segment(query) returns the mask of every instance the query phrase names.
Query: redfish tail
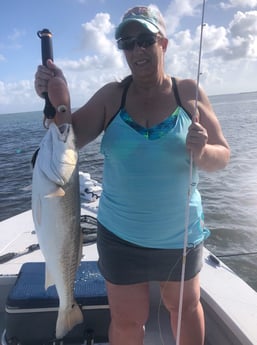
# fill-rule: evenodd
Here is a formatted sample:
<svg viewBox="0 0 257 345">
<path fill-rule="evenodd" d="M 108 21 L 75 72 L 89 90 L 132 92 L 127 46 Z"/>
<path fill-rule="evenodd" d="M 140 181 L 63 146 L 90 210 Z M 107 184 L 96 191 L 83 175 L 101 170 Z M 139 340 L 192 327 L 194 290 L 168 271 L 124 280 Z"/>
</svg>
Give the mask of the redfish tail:
<svg viewBox="0 0 257 345">
<path fill-rule="evenodd" d="M 67 309 L 59 309 L 56 327 L 56 337 L 57 339 L 61 339 L 78 324 L 82 323 L 83 321 L 83 315 L 79 307 L 75 301 L 71 308 Z"/>
</svg>

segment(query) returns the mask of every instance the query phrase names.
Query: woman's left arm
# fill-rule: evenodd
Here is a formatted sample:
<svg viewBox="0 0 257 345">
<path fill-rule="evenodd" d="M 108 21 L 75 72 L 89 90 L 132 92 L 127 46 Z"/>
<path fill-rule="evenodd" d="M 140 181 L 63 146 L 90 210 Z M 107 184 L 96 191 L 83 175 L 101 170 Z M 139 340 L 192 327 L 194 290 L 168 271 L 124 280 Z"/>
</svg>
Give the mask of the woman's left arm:
<svg viewBox="0 0 257 345">
<path fill-rule="evenodd" d="M 188 132 L 186 143 L 188 149 L 192 151 L 194 163 L 201 169 L 207 171 L 215 171 L 224 168 L 228 164 L 230 157 L 230 148 L 223 134 L 221 126 L 208 99 L 203 90 L 199 89 L 198 112 L 197 116 L 193 120 Z"/>
</svg>

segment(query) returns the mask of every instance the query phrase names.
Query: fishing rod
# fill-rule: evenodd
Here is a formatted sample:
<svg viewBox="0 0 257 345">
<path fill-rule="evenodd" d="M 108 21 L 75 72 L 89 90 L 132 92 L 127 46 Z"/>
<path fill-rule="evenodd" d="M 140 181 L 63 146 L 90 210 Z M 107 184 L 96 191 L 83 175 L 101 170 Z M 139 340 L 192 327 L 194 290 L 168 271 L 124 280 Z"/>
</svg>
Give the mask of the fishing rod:
<svg viewBox="0 0 257 345">
<path fill-rule="evenodd" d="M 211 253 L 208 255 L 208 259 L 215 265 L 217 266 L 221 266 L 222 262 L 218 259 L 221 258 L 226 258 L 242 256 L 255 255 L 257 255 L 257 251 L 253 251 L 255 252 L 245 252 L 235 253 L 219 255 L 215 255 Z"/>
<path fill-rule="evenodd" d="M 50 59 L 53 61 L 53 57 L 52 38 L 52 34 L 48 29 L 44 29 L 42 30 L 37 32 L 37 36 L 41 39 L 41 46 L 42 64 L 47 67 L 47 60 Z M 56 111 L 49 99 L 48 94 L 47 92 L 43 92 L 42 94 L 45 99 L 45 103 L 44 110 L 43 109 L 44 114 L 47 119 L 53 119 L 56 113 Z"/>
<path fill-rule="evenodd" d="M 188 192 L 186 208 L 185 213 L 185 225 L 184 242 L 182 262 L 181 283 L 180 287 L 179 306 L 178 317 L 177 328 L 176 345 L 180 345 L 180 338 L 181 328 L 182 316 L 183 300 L 184 290 L 185 274 L 186 260 L 187 252 L 188 236 L 188 232 L 190 213 L 190 201 L 192 192 L 193 176 L 193 155 L 191 150 L 190 155 L 189 181 L 189 188 Z M 196 87 L 195 108 L 195 112 L 192 121 L 195 122 L 197 121 L 197 111 L 199 92 L 199 85 L 201 70 L 202 47 L 203 35 L 204 20 L 205 8 L 205 0 L 203 0 L 202 7 L 201 27 L 200 36 L 200 41 L 199 52 L 198 63 L 197 78 Z"/>
<path fill-rule="evenodd" d="M 257 255 L 257 251 L 252 251 L 254 252 L 245 252 L 233 253 L 220 255 L 216 255 L 217 257 L 222 258 L 227 258 L 231 257 L 244 256 L 253 255 Z"/>
</svg>

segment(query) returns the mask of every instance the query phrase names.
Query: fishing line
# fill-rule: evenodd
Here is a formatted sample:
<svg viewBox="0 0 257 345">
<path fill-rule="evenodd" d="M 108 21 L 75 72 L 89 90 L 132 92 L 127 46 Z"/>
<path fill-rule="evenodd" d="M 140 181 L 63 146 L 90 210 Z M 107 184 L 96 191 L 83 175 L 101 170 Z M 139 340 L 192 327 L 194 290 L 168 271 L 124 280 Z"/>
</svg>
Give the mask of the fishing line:
<svg viewBox="0 0 257 345">
<path fill-rule="evenodd" d="M 182 268 L 180 284 L 179 308 L 178 315 L 177 333 L 176 340 L 176 345 L 180 345 L 180 335 L 181 331 L 182 311 L 183 304 L 184 286 L 185 276 L 186 256 L 190 250 L 187 246 L 188 238 L 188 231 L 190 211 L 190 200 L 192 191 L 193 181 L 193 155 L 191 150 L 190 155 L 189 180 L 189 183 L 185 214 L 185 227 L 184 240 L 183 253 L 181 257 L 177 261 L 170 270 L 166 283 L 168 283 L 169 279 L 175 268 L 179 263 L 182 259 Z M 199 93 L 199 87 L 201 64 L 202 50 L 203 32 L 204 22 L 205 4 L 205 0 L 203 0 L 202 7 L 201 27 L 200 34 L 200 40 L 198 62 L 197 76 L 196 87 L 196 91 L 194 109 L 194 115 L 192 119 L 193 123 L 197 121 L 197 112 Z M 162 298 L 160 298 L 158 309 L 158 324 L 161 343 L 164 345 L 164 339 L 162 333 L 161 326 L 160 313 Z M 165 284 L 163 290 L 165 290 Z"/>
<path fill-rule="evenodd" d="M 199 94 L 199 86 L 201 71 L 201 66 L 202 52 L 203 34 L 203 27 L 205 26 L 204 22 L 205 6 L 205 0 L 203 0 L 202 9 L 201 27 L 200 34 L 200 38 L 199 53 L 198 60 L 197 79 L 197 83 L 195 101 L 195 111 L 194 116 L 196 120 L 197 114 L 197 109 Z"/>
<path fill-rule="evenodd" d="M 178 315 L 177 328 L 176 345 L 180 345 L 181 324 L 182 320 L 183 299 L 184 291 L 185 274 L 186 260 L 187 251 L 188 235 L 188 230 L 190 214 L 190 202 L 192 190 L 193 174 L 193 155 L 191 150 L 190 155 L 189 181 L 189 185 L 185 215 L 185 227 L 184 240 L 183 255 L 182 264 L 181 281 L 179 301 L 179 308 Z M 203 34 L 204 21 L 205 5 L 205 0 L 203 0 L 202 7 L 201 29 L 200 34 L 200 41 L 199 54 L 198 63 L 197 78 L 196 89 L 195 108 L 195 112 L 192 121 L 195 122 L 197 121 L 197 111 L 199 92 L 200 69 L 201 69 L 202 46 Z"/>
<path fill-rule="evenodd" d="M 161 343 L 163 345 L 165 345 L 164 336 L 163 338 L 161 323 L 161 314 L 162 298 L 160 298 L 158 308 L 157 319 L 159 332 Z M 183 259 L 183 255 L 181 255 L 177 260 L 170 270 L 167 278 L 164 284 L 162 291 L 164 292 L 166 288 L 166 286 L 169 281 L 169 280 L 175 269 L 181 262 Z M 187 256 L 192 249 L 192 248 L 188 248 L 186 254 Z"/>
</svg>

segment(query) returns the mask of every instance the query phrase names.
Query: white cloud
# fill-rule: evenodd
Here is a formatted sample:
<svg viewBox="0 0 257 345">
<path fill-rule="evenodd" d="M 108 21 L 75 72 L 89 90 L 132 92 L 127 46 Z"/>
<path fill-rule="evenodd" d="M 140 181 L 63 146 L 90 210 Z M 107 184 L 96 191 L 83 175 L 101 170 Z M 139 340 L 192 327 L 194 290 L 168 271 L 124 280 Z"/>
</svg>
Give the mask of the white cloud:
<svg viewBox="0 0 257 345">
<path fill-rule="evenodd" d="M 257 59 L 257 11 L 250 11 L 246 12 L 238 11 L 227 27 L 223 26 L 218 27 L 214 25 L 205 24 L 203 35 L 203 48 L 204 52 L 209 58 L 214 56 L 223 60 L 234 60 L 242 58 L 246 58 Z M 199 0 L 190 1 L 188 0 L 176 0 L 170 4 L 165 21 L 169 21 L 169 25 L 167 25 L 170 30 L 169 35 L 176 44 L 177 49 L 188 50 L 193 49 L 197 50 L 199 46 L 200 26 L 197 29 L 195 33 L 191 32 L 188 30 L 175 32 L 179 28 L 179 24 L 182 17 L 195 15 L 202 9 L 199 5 L 203 2 Z M 257 2 L 257 0 L 231 0 L 226 6 L 243 6 L 253 7 Z M 177 53 L 176 53 L 176 55 L 182 55 Z"/>
<path fill-rule="evenodd" d="M 203 51 L 206 58 L 210 59 L 212 57 L 219 58 L 223 61 L 228 61 L 242 59 L 257 59 L 257 11 L 242 12 L 238 11 L 227 27 L 222 26 L 218 27 L 214 25 L 210 25 L 206 24 L 204 27 L 203 38 Z M 196 31 L 195 38 L 191 38 L 191 47 L 193 42 L 196 50 L 197 48 L 197 41 L 196 37 L 199 37 L 200 33 L 200 27 L 198 27 Z M 178 34 L 174 37 L 181 37 L 181 34 Z M 188 45 L 190 48 L 190 44 L 188 41 Z"/>
<path fill-rule="evenodd" d="M 82 24 L 83 34 L 81 50 L 87 52 L 85 56 L 76 60 L 61 60 L 55 59 L 55 63 L 63 70 L 68 81 L 71 97 L 73 107 L 78 107 L 84 103 L 102 86 L 108 82 L 121 79 L 128 73 L 128 69 L 125 63 L 122 53 L 117 48 L 113 40 L 114 25 L 111 23 L 109 14 L 105 13 L 99 13 L 89 22 Z M 5 112 L 5 108 L 17 108 L 16 104 L 20 104 L 20 111 L 29 104 L 32 109 L 36 107 L 42 108 L 42 100 L 35 96 L 33 81 L 23 81 L 16 83 L 7 83 L 1 82 L 0 86 L 1 98 L 0 96 L 1 112 Z M 34 102 L 28 101 L 29 97 Z"/>
<path fill-rule="evenodd" d="M 93 20 L 82 25 L 84 32 L 84 36 L 83 45 L 87 50 L 91 48 L 99 52 L 105 53 L 108 52 L 111 47 L 111 44 L 107 37 L 107 35 L 111 33 L 114 27 L 110 21 L 110 15 L 106 13 L 98 13 Z"/>
<path fill-rule="evenodd" d="M 209 53 L 213 52 L 214 53 L 218 51 L 226 49 L 229 45 L 229 40 L 227 36 L 227 32 L 226 28 L 222 26 L 218 27 L 211 25 L 206 24 L 204 28 L 203 44 L 204 48 L 204 53 Z M 198 30 L 200 30 L 199 27 Z"/>
<path fill-rule="evenodd" d="M 56 64 L 61 68 L 62 68 L 68 80 L 73 106 L 76 107 L 87 101 L 99 88 L 108 82 L 123 78 L 128 72 L 128 70 L 124 62 L 123 54 L 117 48 L 113 40 L 114 25 L 110 22 L 110 15 L 106 13 L 99 13 L 89 22 L 82 24 L 83 34 L 81 50 L 86 52 L 85 56 L 77 60 L 56 60 Z"/>
<path fill-rule="evenodd" d="M 30 105 L 30 109 L 35 109 L 39 107 L 42 102 L 36 95 L 34 89 L 34 82 L 29 80 L 23 80 L 16 82 L 11 82 L 5 83 L 0 80 L 0 95 L 1 113 L 15 112 L 19 111 L 20 112 L 28 110 L 28 104 Z"/>
<path fill-rule="evenodd" d="M 201 9 L 201 7 L 199 10 L 199 6 L 202 5 L 202 0 L 173 0 L 175 1 L 171 1 L 167 11 L 165 15 L 165 20 L 167 24 L 167 34 L 170 35 L 174 33 L 178 27 L 180 22 L 181 18 L 185 16 L 193 16 L 198 13 Z"/>
<path fill-rule="evenodd" d="M 227 2 L 222 2 L 220 3 L 220 7 L 224 9 L 235 8 L 253 8 L 257 7 L 257 0 L 230 0 Z"/>
<path fill-rule="evenodd" d="M 205 89 L 210 94 L 219 94 L 221 91 L 226 92 L 238 92 L 238 88 L 247 85 L 249 90 L 256 90 L 256 83 L 252 77 L 255 73 L 257 56 L 257 11 L 250 11 L 248 12 L 237 12 L 231 20 L 226 26 L 218 26 L 205 24 L 203 34 L 203 53 L 201 61 L 201 73 L 200 82 Z M 176 31 L 171 35 L 166 58 L 166 66 L 168 73 L 184 78 L 197 78 L 199 48 L 200 26 L 194 32 L 189 30 L 180 31 Z M 230 82 L 235 79 L 235 75 L 241 80 L 241 84 Z M 197 4 L 193 4 L 195 5 L 194 9 L 198 9 Z"/>
<path fill-rule="evenodd" d="M 257 55 L 257 11 L 238 11 L 227 25 L 219 26 L 205 24 L 203 35 L 203 56 L 201 62 L 201 74 L 200 82 L 208 94 L 217 94 L 223 92 L 238 92 L 242 84 L 230 82 L 236 77 L 248 82 L 243 86 L 255 91 L 256 86 L 252 76 L 255 75 Z M 122 78 L 129 73 L 123 54 L 116 46 L 113 39 L 114 26 L 108 13 L 99 13 L 90 21 L 81 25 L 82 38 L 80 47 L 83 53 L 79 59 L 69 60 L 55 60 L 56 64 L 63 69 L 68 81 L 73 107 L 81 106 L 102 86 L 108 82 Z M 200 16 L 202 0 L 174 0 L 168 8 L 165 18 L 167 23 L 169 42 L 166 58 L 166 70 L 168 74 L 184 78 L 196 78 L 198 63 L 200 26 L 191 30 L 181 30 L 180 26 L 181 17 Z M 35 95 L 33 81 L 23 80 L 16 83 L 11 83 L 0 81 L 0 97 L 1 113 L 15 111 L 23 111 L 43 108 L 43 101 Z M 231 0 L 229 4 L 239 6 L 240 1 Z M 14 31 L 12 38 L 19 38 L 18 32 Z M 0 54 L 0 63 L 4 61 L 5 56 Z M 246 0 L 249 7 L 252 2 Z"/>
<path fill-rule="evenodd" d="M 82 25 L 83 29 L 83 35 L 82 46 L 86 52 L 94 51 L 94 56 L 86 57 L 82 63 L 83 66 L 86 61 L 86 63 L 98 68 L 119 68 L 123 66 L 121 54 L 116 47 L 116 45 L 113 41 L 113 36 L 114 26 L 110 20 L 110 15 L 106 13 L 98 13 L 93 20 Z M 111 39 L 108 37 L 111 36 Z"/>
<path fill-rule="evenodd" d="M 200 32 L 201 28 L 199 25 L 193 33 L 188 30 L 180 31 L 173 34 L 171 40 L 170 38 L 167 54 L 167 66 L 171 73 L 174 73 L 183 77 L 196 78 L 198 67 L 198 62 L 200 42 Z M 202 61 L 208 62 L 213 57 L 221 56 L 221 52 L 225 51 L 230 44 L 227 35 L 227 30 L 223 27 L 218 27 L 206 24 L 204 27 L 203 38 L 203 56 Z"/>
<path fill-rule="evenodd" d="M 233 37 L 237 37 L 238 36 L 243 37 L 247 37 L 250 35 L 252 35 L 256 36 L 257 34 L 257 11 L 253 11 L 245 12 L 238 11 L 235 15 L 229 26 L 230 31 Z"/>
<path fill-rule="evenodd" d="M 257 11 L 253 11 L 245 12 L 238 11 L 229 25 L 228 31 L 230 35 L 230 47 L 224 52 L 225 54 L 224 56 L 231 59 L 248 58 L 253 59 L 257 59 Z"/>
</svg>

